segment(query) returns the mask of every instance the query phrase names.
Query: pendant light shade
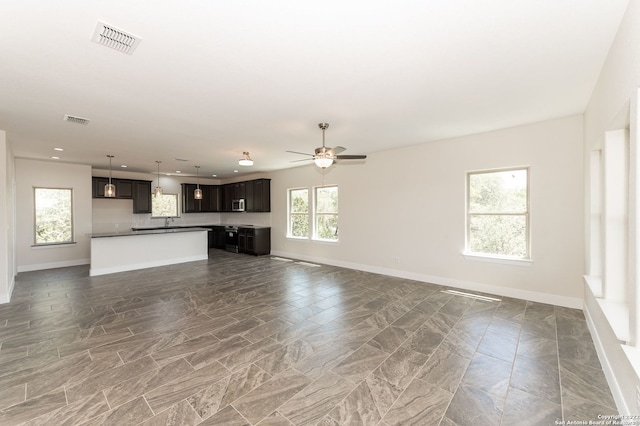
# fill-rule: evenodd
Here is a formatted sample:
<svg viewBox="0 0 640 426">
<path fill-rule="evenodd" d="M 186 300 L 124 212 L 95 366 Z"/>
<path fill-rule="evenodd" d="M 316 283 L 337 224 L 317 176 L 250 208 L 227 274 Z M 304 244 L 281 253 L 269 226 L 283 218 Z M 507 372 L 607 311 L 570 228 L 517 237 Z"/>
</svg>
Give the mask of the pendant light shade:
<svg viewBox="0 0 640 426">
<path fill-rule="evenodd" d="M 113 155 L 106 155 L 109 159 L 109 183 L 105 185 L 104 192 L 104 196 L 107 198 L 115 198 L 116 194 L 116 188 L 114 184 L 112 182 L 112 161 Z"/>
<path fill-rule="evenodd" d="M 239 160 L 239 165 L 244 166 L 251 166 L 253 165 L 253 161 L 250 157 L 249 154 L 250 153 L 245 151 L 244 153 L 243 151 L 243 158 Z"/>
<path fill-rule="evenodd" d="M 158 182 L 156 188 L 155 186 L 154 195 L 156 197 L 160 197 L 163 195 L 163 191 L 160 185 L 160 169 L 159 169 L 161 161 L 156 161 L 157 165 L 157 176 Z"/>
<path fill-rule="evenodd" d="M 194 166 L 196 167 L 197 175 L 197 187 L 194 191 L 194 199 L 199 200 L 203 199 L 203 195 L 202 191 L 199 186 L 199 170 L 200 166 Z"/>
</svg>

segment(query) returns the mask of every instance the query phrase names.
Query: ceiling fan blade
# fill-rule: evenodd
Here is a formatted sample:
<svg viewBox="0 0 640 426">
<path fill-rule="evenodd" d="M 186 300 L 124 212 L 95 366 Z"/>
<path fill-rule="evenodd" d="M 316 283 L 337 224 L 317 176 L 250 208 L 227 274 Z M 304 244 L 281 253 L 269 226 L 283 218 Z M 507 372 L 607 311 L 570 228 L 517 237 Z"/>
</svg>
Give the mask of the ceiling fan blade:
<svg viewBox="0 0 640 426">
<path fill-rule="evenodd" d="M 338 155 L 334 158 L 341 160 L 350 160 L 365 159 L 368 157 L 365 155 Z"/>
<path fill-rule="evenodd" d="M 293 160 L 289 162 L 298 162 L 307 161 L 311 161 L 315 158 L 309 158 L 307 159 Z"/>
<path fill-rule="evenodd" d="M 335 155 L 336 155 L 346 150 L 347 149 L 341 146 L 336 146 L 338 147 L 333 148 L 333 151 Z"/>
<path fill-rule="evenodd" d="M 314 155 L 312 154 L 299 152 L 293 151 L 287 151 L 285 152 L 292 153 L 302 155 L 310 156 L 313 157 Z"/>
</svg>

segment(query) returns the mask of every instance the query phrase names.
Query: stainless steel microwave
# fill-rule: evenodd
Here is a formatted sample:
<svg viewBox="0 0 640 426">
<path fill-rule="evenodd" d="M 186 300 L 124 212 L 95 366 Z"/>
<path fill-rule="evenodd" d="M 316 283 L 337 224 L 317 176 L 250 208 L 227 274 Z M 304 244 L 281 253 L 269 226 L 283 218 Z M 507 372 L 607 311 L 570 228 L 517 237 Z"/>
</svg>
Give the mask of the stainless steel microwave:
<svg viewBox="0 0 640 426">
<path fill-rule="evenodd" d="M 238 211 L 240 212 L 245 211 L 245 199 L 235 199 L 233 200 L 232 201 L 232 211 Z"/>
</svg>

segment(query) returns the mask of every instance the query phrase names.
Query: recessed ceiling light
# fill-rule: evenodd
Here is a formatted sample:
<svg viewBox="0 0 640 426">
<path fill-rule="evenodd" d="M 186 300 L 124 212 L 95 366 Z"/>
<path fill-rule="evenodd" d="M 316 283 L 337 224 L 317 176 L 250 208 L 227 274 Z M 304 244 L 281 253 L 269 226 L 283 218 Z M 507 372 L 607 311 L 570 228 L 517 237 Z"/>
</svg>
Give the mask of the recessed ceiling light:
<svg viewBox="0 0 640 426">
<path fill-rule="evenodd" d="M 181 171 L 180 170 L 176 170 L 176 173 L 181 173 Z"/>
<path fill-rule="evenodd" d="M 215 174 L 213 174 L 212 177 L 217 177 L 217 175 Z"/>
<path fill-rule="evenodd" d="M 59 151 L 61 152 L 65 150 L 63 148 L 55 147 L 54 149 L 55 151 Z"/>
<path fill-rule="evenodd" d="M 237 173 L 238 173 L 238 170 L 235 170 L 232 172 Z"/>
<path fill-rule="evenodd" d="M 61 158 L 57 156 L 52 156 L 51 159 L 59 160 Z"/>
<path fill-rule="evenodd" d="M 122 165 L 119 167 L 123 168 L 127 168 L 127 165 Z"/>
</svg>

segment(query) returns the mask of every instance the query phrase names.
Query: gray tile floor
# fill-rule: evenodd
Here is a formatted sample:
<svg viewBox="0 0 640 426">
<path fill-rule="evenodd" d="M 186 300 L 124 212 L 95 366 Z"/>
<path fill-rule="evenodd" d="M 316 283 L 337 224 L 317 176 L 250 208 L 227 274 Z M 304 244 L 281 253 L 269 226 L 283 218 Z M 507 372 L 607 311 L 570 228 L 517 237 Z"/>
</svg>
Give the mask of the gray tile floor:
<svg viewBox="0 0 640 426">
<path fill-rule="evenodd" d="M 264 425 L 553 425 L 556 420 L 588 420 L 617 412 L 581 311 L 512 299 L 492 302 L 442 293 L 443 287 L 402 279 L 327 266 L 316 266 L 264 257 L 258 258 L 212 250 L 208 261 L 89 278 L 87 266 L 19 274 L 11 303 L 0 306 L 0 425 L 42 425 L 83 424 Z"/>
</svg>

